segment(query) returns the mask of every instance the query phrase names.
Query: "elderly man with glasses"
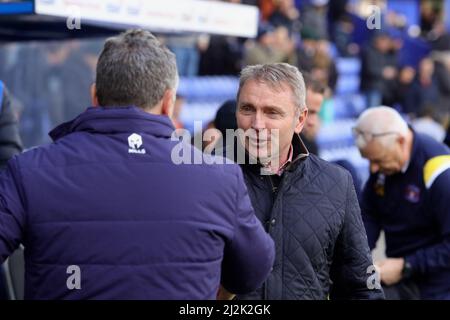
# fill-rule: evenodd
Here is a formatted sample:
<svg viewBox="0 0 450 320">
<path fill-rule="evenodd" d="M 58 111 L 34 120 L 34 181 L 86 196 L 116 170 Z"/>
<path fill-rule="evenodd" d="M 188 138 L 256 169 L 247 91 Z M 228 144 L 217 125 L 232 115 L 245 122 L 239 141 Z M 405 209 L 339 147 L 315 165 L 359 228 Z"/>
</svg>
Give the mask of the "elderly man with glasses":
<svg viewBox="0 0 450 320">
<path fill-rule="evenodd" d="M 414 132 L 394 109 L 382 106 L 368 109 L 361 114 L 353 131 L 356 143 L 363 157 L 369 159 L 371 175 L 363 191 L 361 208 L 370 248 L 374 248 L 381 230 L 386 234 L 386 259 L 377 263 L 382 283 L 385 287 L 386 298 L 399 299 L 450 299 L 450 169 L 450 150 L 444 145 L 427 136 Z"/>
</svg>

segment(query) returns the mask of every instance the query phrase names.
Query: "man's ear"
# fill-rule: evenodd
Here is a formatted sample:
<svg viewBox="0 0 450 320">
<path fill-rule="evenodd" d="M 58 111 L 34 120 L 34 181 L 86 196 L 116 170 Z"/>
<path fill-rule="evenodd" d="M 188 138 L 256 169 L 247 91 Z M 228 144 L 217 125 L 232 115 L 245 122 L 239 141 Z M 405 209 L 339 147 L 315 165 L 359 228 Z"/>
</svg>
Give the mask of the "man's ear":
<svg viewBox="0 0 450 320">
<path fill-rule="evenodd" d="M 406 138 L 402 135 L 398 135 L 396 138 L 396 140 L 402 147 L 405 146 L 406 142 Z"/>
<path fill-rule="evenodd" d="M 99 105 L 97 94 L 96 84 L 94 83 L 93 83 L 90 88 L 91 99 L 91 103 L 93 107 L 98 107 Z"/>
<path fill-rule="evenodd" d="M 298 119 L 296 119 L 296 125 L 294 129 L 295 133 L 298 134 L 302 131 L 303 128 L 308 114 L 308 110 L 307 108 L 303 108 L 305 109 L 299 113 Z"/>
<path fill-rule="evenodd" d="M 166 115 L 170 118 L 172 118 L 174 109 L 175 101 L 175 90 L 171 89 L 167 89 L 169 90 L 166 90 L 162 99 L 161 112 L 162 115 Z"/>
</svg>

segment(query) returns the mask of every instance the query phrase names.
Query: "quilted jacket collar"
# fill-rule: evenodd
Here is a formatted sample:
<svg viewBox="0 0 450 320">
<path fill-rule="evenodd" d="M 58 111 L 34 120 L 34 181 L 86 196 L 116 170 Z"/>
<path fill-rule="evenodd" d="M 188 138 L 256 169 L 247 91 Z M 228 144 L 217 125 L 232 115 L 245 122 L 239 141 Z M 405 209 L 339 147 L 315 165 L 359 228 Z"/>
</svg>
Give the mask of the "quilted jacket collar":
<svg viewBox="0 0 450 320">
<path fill-rule="evenodd" d="M 309 156 L 309 152 L 306 147 L 299 134 L 295 134 L 293 138 L 292 143 L 294 149 L 293 160 L 288 166 L 285 170 L 290 171 L 296 170 L 295 169 L 301 161 L 305 159 Z"/>
<path fill-rule="evenodd" d="M 126 133 L 132 131 L 137 131 L 163 137 L 170 137 L 173 131 L 175 130 L 171 121 L 167 116 L 157 115 L 150 114 L 136 107 L 131 106 L 129 107 L 112 108 L 96 107 L 90 107 L 73 120 L 62 124 L 52 130 L 49 134 L 51 138 L 55 141 L 71 133 L 82 131 L 107 134 L 118 133 Z"/>
</svg>

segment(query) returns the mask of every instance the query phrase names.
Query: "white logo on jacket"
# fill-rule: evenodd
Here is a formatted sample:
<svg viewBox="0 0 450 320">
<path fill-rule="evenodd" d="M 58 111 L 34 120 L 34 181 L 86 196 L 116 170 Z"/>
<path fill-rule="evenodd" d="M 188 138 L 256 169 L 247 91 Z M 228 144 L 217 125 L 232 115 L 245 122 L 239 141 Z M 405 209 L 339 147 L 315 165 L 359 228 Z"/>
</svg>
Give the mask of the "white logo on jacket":
<svg viewBox="0 0 450 320">
<path fill-rule="evenodd" d="M 129 153 L 138 154 L 145 154 L 146 152 L 147 151 L 143 148 L 141 149 L 143 143 L 142 138 L 142 136 L 135 133 L 132 133 L 128 138 L 129 149 L 128 151 Z"/>
</svg>

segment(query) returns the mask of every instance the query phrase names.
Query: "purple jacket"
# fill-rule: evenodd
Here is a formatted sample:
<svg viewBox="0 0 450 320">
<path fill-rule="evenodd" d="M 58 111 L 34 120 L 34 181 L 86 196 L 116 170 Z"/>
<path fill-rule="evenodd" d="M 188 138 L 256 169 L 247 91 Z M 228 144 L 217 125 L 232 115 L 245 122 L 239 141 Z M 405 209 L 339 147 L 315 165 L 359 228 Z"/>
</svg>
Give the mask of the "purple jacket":
<svg viewBox="0 0 450 320">
<path fill-rule="evenodd" d="M 229 290 L 236 293 L 249 292 L 259 287 L 269 274 L 274 258 L 274 245 L 253 212 L 240 169 L 237 165 L 175 165 L 171 159 L 172 150 L 179 142 L 170 139 L 174 129 L 168 117 L 147 114 L 136 107 L 110 109 L 90 108 L 73 121 L 61 125 L 51 132 L 54 143 L 34 149 L 12 159 L 5 170 L 0 173 L 0 264 L 23 242 L 25 248 L 26 274 L 25 299 L 215 299 L 220 281 Z M 190 153 L 199 155 L 195 148 L 187 146 Z"/>
</svg>

